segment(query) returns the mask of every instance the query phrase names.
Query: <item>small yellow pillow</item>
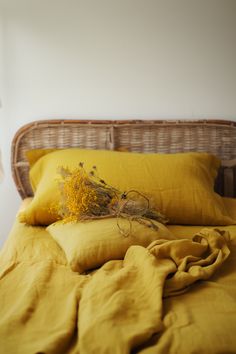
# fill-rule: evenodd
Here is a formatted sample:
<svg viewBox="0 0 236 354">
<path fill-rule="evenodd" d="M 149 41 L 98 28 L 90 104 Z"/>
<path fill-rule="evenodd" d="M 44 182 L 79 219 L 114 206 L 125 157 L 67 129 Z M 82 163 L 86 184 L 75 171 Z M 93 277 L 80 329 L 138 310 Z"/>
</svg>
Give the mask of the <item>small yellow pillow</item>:
<svg viewBox="0 0 236 354">
<path fill-rule="evenodd" d="M 236 223 L 229 215 L 221 197 L 214 192 L 214 182 L 220 162 L 216 157 L 207 153 L 150 154 L 146 154 L 123 152 L 96 150 L 68 149 L 54 151 L 43 156 L 33 165 L 30 171 L 31 184 L 36 192 L 32 202 L 21 215 L 20 220 L 33 225 L 48 225 L 58 220 L 58 215 L 49 211 L 50 207 L 60 200 L 60 192 L 58 186 L 58 166 L 73 168 L 78 167 L 79 162 L 84 162 L 85 169 L 89 171 L 96 165 L 100 177 L 110 185 L 122 191 L 134 189 L 150 198 L 151 206 L 157 208 L 169 219 L 171 224 L 212 225 L 226 225 Z"/>
<path fill-rule="evenodd" d="M 96 268 L 102 265 L 109 260 L 123 259 L 124 256 L 128 248 L 132 245 L 141 245 L 145 247 L 149 245 L 153 241 L 160 239 L 175 239 L 171 232 L 162 224 L 157 222 L 153 222 L 158 226 L 158 232 L 141 224 L 136 221 L 132 221 L 131 233 L 126 237 L 121 234 L 117 226 L 117 218 L 108 218 L 106 219 L 102 219 L 86 221 L 75 223 L 64 223 L 60 221 L 53 224 L 46 228 L 47 230 L 57 242 L 65 252 L 68 262 L 73 270 L 81 273 L 87 270 Z M 123 222 L 128 223 L 124 219 Z"/>
</svg>

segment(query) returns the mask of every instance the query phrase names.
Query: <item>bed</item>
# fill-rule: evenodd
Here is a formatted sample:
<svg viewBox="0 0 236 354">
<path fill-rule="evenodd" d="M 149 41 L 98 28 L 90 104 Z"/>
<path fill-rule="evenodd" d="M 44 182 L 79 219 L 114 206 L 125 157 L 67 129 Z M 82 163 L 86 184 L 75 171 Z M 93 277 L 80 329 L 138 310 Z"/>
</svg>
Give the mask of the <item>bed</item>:
<svg viewBox="0 0 236 354">
<path fill-rule="evenodd" d="M 236 297 L 236 123 L 223 120 L 175 121 L 139 120 L 114 121 L 57 120 L 44 120 L 30 123 L 20 129 L 12 141 L 12 173 L 17 189 L 23 200 L 15 222 L 0 255 L 0 347 L 2 353 L 138 353 L 147 354 L 236 353 Z M 150 193 L 150 202 L 157 203 L 169 220 L 166 226 L 158 221 L 155 229 L 132 218 L 127 224 L 132 226 L 127 234 L 122 233 L 115 217 L 63 223 L 48 209 L 48 205 L 57 199 L 60 194 L 57 190 L 58 182 L 55 178 L 56 165 L 72 166 L 83 163 L 92 165 L 93 161 L 102 177 L 124 192 L 133 188 L 143 193 Z"/>
</svg>

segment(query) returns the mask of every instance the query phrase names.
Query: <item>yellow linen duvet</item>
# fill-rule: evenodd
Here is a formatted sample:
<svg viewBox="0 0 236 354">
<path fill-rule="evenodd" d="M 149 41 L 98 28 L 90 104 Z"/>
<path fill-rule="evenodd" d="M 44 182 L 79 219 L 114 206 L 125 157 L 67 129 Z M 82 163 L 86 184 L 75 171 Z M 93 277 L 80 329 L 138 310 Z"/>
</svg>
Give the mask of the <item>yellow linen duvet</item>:
<svg viewBox="0 0 236 354">
<path fill-rule="evenodd" d="M 162 354 L 171 353 L 234 353 L 236 349 L 236 338 L 235 334 L 236 322 L 236 226 L 202 228 L 187 226 L 169 226 L 169 230 L 176 236 L 173 240 L 158 239 L 145 248 L 139 245 L 129 247 L 123 260 L 115 260 L 107 262 L 96 271 L 82 274 L 72 271 L 62 250 L 45 228 L 26 226 L 16 221 L 11 233 L 0 255 L 0 353 L 8 354 L 59 353 L 118 353 L 123 354 L 133 352 Z"/>
</svg>

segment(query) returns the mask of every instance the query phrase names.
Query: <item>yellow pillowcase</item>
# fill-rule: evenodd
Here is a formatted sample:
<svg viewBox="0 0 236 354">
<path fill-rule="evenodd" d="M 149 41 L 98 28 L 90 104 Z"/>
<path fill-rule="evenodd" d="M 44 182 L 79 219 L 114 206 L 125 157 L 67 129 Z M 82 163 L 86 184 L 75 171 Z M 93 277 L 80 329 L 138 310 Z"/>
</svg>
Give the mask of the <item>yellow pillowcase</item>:
<svg viewBox="0 0 236 354">
<path fill-rule="evenodd" d="M 56 151 L 56 149 L 35 149 L 27 151 L 25 153 L 30 166 L 31 169 L 35 163 L 42 157 L 47 154 L 51 152 Z M 36 187 L 37 187 L 31 180 L 31 185 L 34 193 L 36 191 Z"/>
<path fill-rule="evenodd" d="M 47 154 L 54 151 L 58 151 L 60 149 L 35 149 L 27 151 L 25 153 L 30 166 L 31 167 L 42 157 Z"/>
<path fill-rule="evenodd" d="M 30 171 L 30 177 L 32 185 L 36 191 L 32 202 L 21 215 L 21 221 L 35 225 L 48 225 L 58 220 L 58 215 L 49 212 L 49 207 L 61 197 L 56 178 L 58 166 L 65 166 L 71 168 L 77 167 L 80 162 L 84 162 L 85 167 L 88 171 L 96 164 L 99 176 L 109 184 L 123 191 L 134 189 L 146 195 L 150 200 L 152 206 L 157 208 L 169 218 L 171 224 L 214 225 L 224 225 L 236 223 L 228 214 L 222 199 L 213 189 L 215 179 L 220 162 L 215 156 L 205 153 L 152 154 L 146 154 L 99 150 L 65 149 L 52 152 L 45 155 L 35 162 Z"/>
<path fill-rule="evenodd" d="M 116 218 L 109 218 L 75 223 L 68 223 L 64 224 L 60 221 L 53 224 L 46 228 L 47 230 L 57 242 L 65 252 L 68 262 L 73 270 L 81 273 L 87 270 L 96 268 L 102 265 L 109 260 L 123 259 L 124 256 L 128 248 L 132 245 L 141 245 L 145 247 L 157 239 L 175 239 L 171 232 L 163 225 L 157 222 L 154 224 L 160 228 L 156 231 L 141 224 L 136 221 L 132 221 L 131 233 L 125 238 L 119 231 Z"/>
</svg>

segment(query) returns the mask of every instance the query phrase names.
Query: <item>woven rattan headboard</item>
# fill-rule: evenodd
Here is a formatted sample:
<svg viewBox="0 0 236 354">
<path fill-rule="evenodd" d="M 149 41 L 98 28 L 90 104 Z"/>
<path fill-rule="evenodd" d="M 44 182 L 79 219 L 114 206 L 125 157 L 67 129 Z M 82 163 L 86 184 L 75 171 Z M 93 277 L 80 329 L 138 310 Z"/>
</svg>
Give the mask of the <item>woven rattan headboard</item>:
<svg viewBox="0 0 236 354">
<path fill-rule="evenodd" d="M 124 149 L 134 152 L 141 152 L 148 153 L 152 152 L 171 153 L 193 151 L 200 151 L 211 152 L 226 161 L 236 159 L 236 122 L 217 120 L 183 121 L 139 120 L 114 121 L 59 120 L 44 120 L 30 123 L 18 130 L 12 142 L 12 169 L 13 177 L 19 192 L 22 198 L 34 195 L 29 182 L 29 166 L 26 160 L 25 154 L 26 150 L 37 149 L 60 148 L 76 147 L 92 149 L 111 149 L 120 150 Z M 221 170 L 218 181 L 218 192 L 225 194 L 225 184 L 222 179 L 223 173 Z M 234 197 L 236 192 L 236 173 L 234 167 L 234 192 Z"/>
</svg>

